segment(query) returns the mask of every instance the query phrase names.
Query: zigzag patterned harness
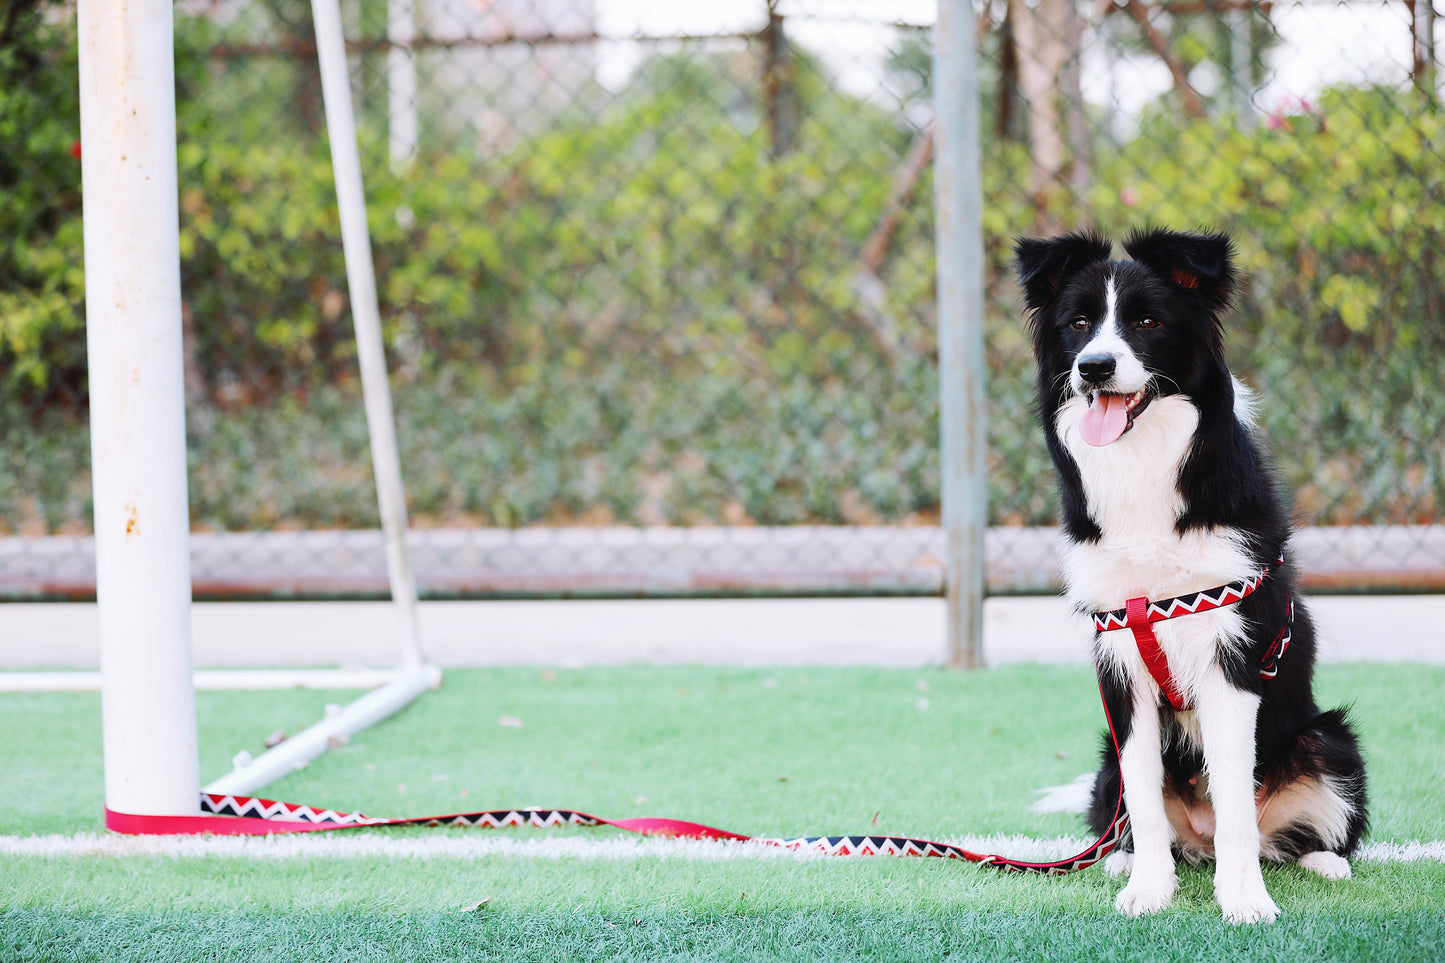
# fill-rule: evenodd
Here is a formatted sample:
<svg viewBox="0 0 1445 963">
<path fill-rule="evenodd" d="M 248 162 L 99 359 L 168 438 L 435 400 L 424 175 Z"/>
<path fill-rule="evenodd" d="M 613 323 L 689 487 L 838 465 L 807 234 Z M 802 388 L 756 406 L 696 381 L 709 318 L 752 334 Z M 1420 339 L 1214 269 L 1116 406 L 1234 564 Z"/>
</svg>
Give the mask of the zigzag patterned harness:
<svg viewBox="0 0 1445 963">
<path fill-rule="evenodd" d="M 1124 609 L 1092 613 L 1092 620 L 1100 632 L 1130 628 L 1145 665 L 1176 712 L 1193 708 L 1185 699 L 1168 665 L 1167 659 L 1152 628 L 1152 623 L 1190 614 L 1195 614 L 1235 604 L 1252 594 L 1272 571 L 1283 565 L 1284 559 L 1282 554 L 1273 566 L 1267 566 L 1257 575 L 1208 590 L 1156 601 L 1141 597 L 1128 600 Z M 1291 641 L 1294 610 L 1292 596 L 1286 596 L 1286 621 L 1261 659 L 1260 676 L 1264 679 L 1274 678 L 1277 673 L 1278 661 L 1286 652 Z"/>
<path fill-rule="evenodd" d="M 106 809 L 106 826 L 112 831 L 135 834 L 177 834 L 262 835 L 398 825 L 463 826 L 494 828 L 515 826 L 606 825 L 641 834 L 751 842 L 798 851 L 835 856 L 915 856 L 959 859 L 1009 871 L 1061 875 L 1085 868 L 1102 860 L 1125 839 L 1129 824 L 1121 783 L 1113 819 L 1102 836 L 1079 854 L 1053 862 L 1032 862 L 973 852 L 955 844 L 910 838 L 866 835 L 783 838 L 754 838 L 692 822 L 659 818 L 607 819 L 572 810 L 499 810 L 435 816 L 385 818 L 244 796 L 200 794 L 200 815 L 164 816 L 127 814 Z M 1131 628 L 1149 669 L 1177 710 L 1185 708 L 1150 623 L 1182 615 L 1201 612 L 1237 603 L 1254 592 L 1271 570 L 1268 566 L 1260 575 L 1211 590 L 1152 603 L 1143 598 L 1130 600 L 1123 610 L 1093 614 L 1095 625 L 1102 631 Z M 1289 602 L 1288 621 L 1265 655 L 1261 669 L 1262 678 L 1272 678 L 1289 642 L 1294 608 Z M 1121 749 L 1105 702 L 1105 716 L 1116 753 Z"/>
</svg>

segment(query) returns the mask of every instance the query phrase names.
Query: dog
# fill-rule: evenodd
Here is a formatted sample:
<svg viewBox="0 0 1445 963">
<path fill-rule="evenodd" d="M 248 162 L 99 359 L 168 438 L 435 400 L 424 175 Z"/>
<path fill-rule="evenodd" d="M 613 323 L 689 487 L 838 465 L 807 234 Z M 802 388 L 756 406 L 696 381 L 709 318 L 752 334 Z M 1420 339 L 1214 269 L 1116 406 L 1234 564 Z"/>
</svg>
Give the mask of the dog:
<svg viewBox="0 0 1445 963">
<path fill-rule="evenodd" d="M 1227 923 L 1273 922 L 1281 912 L 1266 889 L 1260 861 L 1292 862 L 1332 880 L 1350 876 L 1350 857 L 1367 827 L 1365 766 L 1346 710 L 1320 711 L 1311 692 L 1316 643 L 1310 614 L 1295 596 L 1289 522 L 1255 419 L 1252 394 L 1226 366 L 1222 333 L 1239 282 L 1232 241 L 1224 234 L 1139 229 L 1123 245 L 1129 259 L 1113 260 L 1111 239 L 1092 231 L 1016 241 L 1014 252 L 1037 364 L 1037 406 L 1060 489 L 1065 593 L 1078 610 L 1095 614 L 1094 659 L 1119 750 L 1108 733 L 1088 805 L 1089 826 L 1101 835 L 1113 822 L 1122 790 L 1132 836 L 1104 864 L 1112 874 L 1130 876 L 1115 905 L 1129 917 L 1155 913 L 1170 905 L 1177 887 L 1176 860 L 1215 862 L 1214 893 Z M 1178 616 L 1149 622 L 1160 603 Z"/>
</svg>

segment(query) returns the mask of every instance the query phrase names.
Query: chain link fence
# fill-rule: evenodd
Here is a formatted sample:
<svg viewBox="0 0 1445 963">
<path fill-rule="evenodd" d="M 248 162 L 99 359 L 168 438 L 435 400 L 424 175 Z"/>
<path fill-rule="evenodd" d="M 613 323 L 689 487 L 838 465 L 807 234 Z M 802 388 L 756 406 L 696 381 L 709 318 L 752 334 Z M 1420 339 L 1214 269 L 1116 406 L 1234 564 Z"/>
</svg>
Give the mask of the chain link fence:
<svg viewBox="0 0 1445 963">
<path fill-rule="evenodd" d="M 854 0 L 697 4 L 612 0 L 354 0 L 344 6 L 379 288 L 391 359 L 417 572 L 424 592 L 461 595 L 786 592 L 936 592 L 942 586 L 933 253 L 929 4 Z M 1231 324 L 1232 365 L 1261 394 L 1261 417 L 1303 525 L 1299 560 L 1318 585 L 1403 589 L 1445 586 L 1445 400 L 1445 328 L 1435 259 L 1445 227 L 1445 142 L 1430 4 L 999 0 L 979 7 L 989 342 L 990 588 L 1043 591 L 1053 583 L 1054 480 L 1033 415 L 1028 344 L 1007 264 L 1013 236 L 1095 224 L 1117 233 L 1142 222 L 1231 230 L 1250 279 Z M 199 595 L 373 595 L 386 586 L 307 0 L 183 0 L 175 6 L 182 266 L 196 588 Z M 92 592 L 74 8 L 48 0 L 13 0 L 0 20 L 0 587 L 11 596 L 85 596 Z"/>
</svg>

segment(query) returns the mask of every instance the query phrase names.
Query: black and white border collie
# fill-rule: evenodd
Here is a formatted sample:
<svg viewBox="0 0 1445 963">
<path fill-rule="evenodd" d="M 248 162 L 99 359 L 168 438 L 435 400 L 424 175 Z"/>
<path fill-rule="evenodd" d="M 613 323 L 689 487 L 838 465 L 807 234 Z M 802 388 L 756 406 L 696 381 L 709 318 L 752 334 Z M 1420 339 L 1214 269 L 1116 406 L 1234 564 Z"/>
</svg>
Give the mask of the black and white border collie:
<svg viewBox="0 0 1445 963">
<path fill-rule="evenodd" d="M 1015 252 L 1036 351 L 1038 406 L 1061 490 L 1065 581 L 1068 598 L 1085 613 L 1123 609 L 1129 599 L 1159 600 L 1207 590 L 1269 571 L 1255 592 L 1236 604 L 1158 622 L 1152 627 L 1187 709 L 1174 710 L 1149 671 L 1130 628 L 1096 632 L 1093 653 L 1121 751 L 1117 758 L 1108 736 L 1091 792 L 1089 824 L 1101 834 L 1114 818 L 1121 778 L 1133 839 L 1105 863 L 1111 873 L 1130 876 L 1115 905 L 1130 916 L 1154 913 L 1169 905 L 1176 890 L 1175 860 L 1215 860 L 1214 892 L 1228 923 L 1272 922 L 1280 911 L 1265 888 L 1260 858 L 1298 864 L 1330 879 L 1344 878 L 1367 821 L 1364 764 L 1344 710 L 1321 712 L 1311 694 L 1316 638 L 1308 613 L 1295 599 L 1289 623 L 1293 575 L 1288 552 L 1289 525 L 1253 417 L 1250 393 L 1225 366 L 1222 320 L 1237 286 L 1231 242 L 1225 235 L 1142 230 L 1123 244 L 1130 260 L 1113 260 L 1111 241 L 1095 232 L 1017 241 Z M 1271 679 L 1261 678 L 1260 662 L 1285 625 L 1290 627 L 1290 645 Z"/>
</svg>

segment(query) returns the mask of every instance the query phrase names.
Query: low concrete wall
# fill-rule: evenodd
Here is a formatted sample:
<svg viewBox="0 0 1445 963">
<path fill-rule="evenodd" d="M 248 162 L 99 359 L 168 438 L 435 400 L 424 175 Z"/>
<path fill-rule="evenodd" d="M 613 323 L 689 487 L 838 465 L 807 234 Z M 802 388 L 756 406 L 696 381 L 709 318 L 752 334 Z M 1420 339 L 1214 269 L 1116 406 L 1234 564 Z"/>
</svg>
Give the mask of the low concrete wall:
<svg viewBox="0 0 1445 963">
<path fill-rule="evenodd" d="M 788 526 L 784 527 L 455 529 L 410 531 L 408 541 L 420 591 L 430 597 L 586 597 L 766 594 L 938 594 L 942 587 L 943 536 L 937 527 Z M 193 586 L 197 598 L 273 597 L 288 598 L 385 597 L 387 590 L 383 542 L 379 530 L 345 531 L 198 533 L 191 536 Z M 1445 591 L 1445 525 L 1305 528 L 1296 535 L 1292 551 L 1307 588 L 1337 591 Z M 94 597 L 94 540 L 84 536 L 24 537 L 0 537 L 0 598 L 90 599 Z M 1057 530 L 1050 528 L 993 528 L 987 533 L 988 581 L 992 594 L 1057 592 Z"/>
</svg>

